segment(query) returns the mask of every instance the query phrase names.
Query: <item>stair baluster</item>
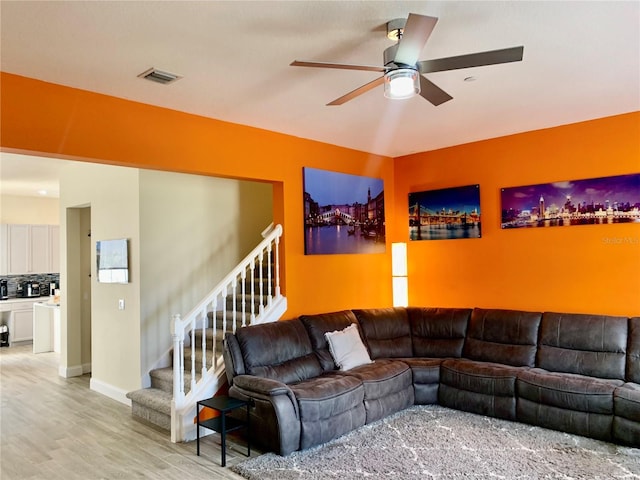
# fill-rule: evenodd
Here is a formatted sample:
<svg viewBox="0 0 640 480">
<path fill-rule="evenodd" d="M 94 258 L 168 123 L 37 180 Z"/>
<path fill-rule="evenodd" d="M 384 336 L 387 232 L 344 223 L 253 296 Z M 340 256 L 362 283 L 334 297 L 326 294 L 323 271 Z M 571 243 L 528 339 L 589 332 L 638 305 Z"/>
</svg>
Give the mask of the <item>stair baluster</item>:
<svg viewBox="0 0 640 480">
<path fill-rule="evenodd" d="M 184 317 L 177 314 L 172 317 L 171 328 L 173 367 L 158 368 L 149 372 L 151 387 L 127 393 L 132 402 L 133 413 L 163 428 L 171 428 L 171 440 L 175 442 L 193 440 L 196 435 L 194 421 L 196 401 L 214 395 L 224 383 L 224 365 L 220 346 L 225 332 L 231 331 L 235 333 L 238 327 L 256 323 L 264 323 L 278 320 L 287 309 L 286 298 L 280 294 L 279 241 L 282 234 L 282 226 L 271 224 L 263 233 L 264 240 L 237 265 L 215 288 Z M 185 349 L 185 342 L 190 342 L 189 349 Z M 190 362 L 190 371 L 185 365 Z M 246 288 L 248 280 L 251 288 Z M 211 354 L 211 362 L 206 360 Z M 222 328 L 218 329 L 221 320 Z M 196 368 L 200 374 L 196 376 Z M 196 364 L 201 359 L 201 365 Z"/>
</svg>

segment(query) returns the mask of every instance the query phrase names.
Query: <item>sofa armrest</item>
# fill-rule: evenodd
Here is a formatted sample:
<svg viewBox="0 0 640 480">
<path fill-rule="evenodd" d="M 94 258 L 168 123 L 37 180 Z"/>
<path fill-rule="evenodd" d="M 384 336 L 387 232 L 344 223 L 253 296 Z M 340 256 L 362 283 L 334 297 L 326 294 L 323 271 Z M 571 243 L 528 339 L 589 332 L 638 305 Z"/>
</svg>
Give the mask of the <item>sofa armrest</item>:
<svg viewBox="0 0 640 480">
<path fill-rule="evenodd" d="M 288 395 L 292 395 L 290 388 L 285 384 L 276 380 L 250 375 L 239 375 L 234 378 L 234 385 L 243 390 L 264 396 Z"/>
<path fill-rule="evenodd" d="M 297 400 L 289 387 L 284 383 L 271 379 L 249 375 L 239 375 L 234 378 L 234 382 L 229 391 L 231 396 L 252 401 L 252 424 L 256 430 L 261 432 L 261 440 L 266 447 L 281 455 L 286 455 L 300 448 L 300 432 L 301 426 Z"/>
</svg>

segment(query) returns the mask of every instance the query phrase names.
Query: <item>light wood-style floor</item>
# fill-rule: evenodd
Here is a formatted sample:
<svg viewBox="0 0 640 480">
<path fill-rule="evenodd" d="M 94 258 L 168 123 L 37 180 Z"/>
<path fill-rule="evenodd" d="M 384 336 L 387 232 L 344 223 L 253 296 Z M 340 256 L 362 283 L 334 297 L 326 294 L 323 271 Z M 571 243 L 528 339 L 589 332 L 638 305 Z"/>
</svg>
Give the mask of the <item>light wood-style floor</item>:
<svg viewBox="0 0 640 480">
<path fill-rule="evenodd" d="M 196 442 L 172 444 L 168 433 L 133 418 L 129 407 L 89 389 L 89 375 L 67 379 L 57 376 L 58 355 L 54 353 L 33 354 L 31 345 L 0 348 L 0 479 L 6 480 L 41 479 L 47 480 L 96 479 L 125 479 L 140 478 L 169 480 L 202 479 L 240 479 L 243 478 L 220 466 L 219 436 L 215 434 L 201 439 L 201 457 L 196 456 Z M 227 441 L 227 467 L 245 459 L 246 445 Z"/>
</svg>

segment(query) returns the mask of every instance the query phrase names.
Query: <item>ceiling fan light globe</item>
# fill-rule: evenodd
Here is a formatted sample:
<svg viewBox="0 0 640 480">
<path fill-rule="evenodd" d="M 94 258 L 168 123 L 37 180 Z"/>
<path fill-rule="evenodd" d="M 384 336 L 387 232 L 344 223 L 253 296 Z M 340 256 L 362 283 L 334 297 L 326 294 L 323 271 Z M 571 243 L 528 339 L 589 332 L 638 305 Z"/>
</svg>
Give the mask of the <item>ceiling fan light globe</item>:
<svg viewBox="0 0 640 480">
<path fill-rule="evenodd" d="M 384 77 L 384 97 L 391 99 L 403 99 L 412 97 L 420 93 L 420 85 L 419 74 L 416 70 L 408 68 L 401 68 L 387 72 Z"/>
</svg>

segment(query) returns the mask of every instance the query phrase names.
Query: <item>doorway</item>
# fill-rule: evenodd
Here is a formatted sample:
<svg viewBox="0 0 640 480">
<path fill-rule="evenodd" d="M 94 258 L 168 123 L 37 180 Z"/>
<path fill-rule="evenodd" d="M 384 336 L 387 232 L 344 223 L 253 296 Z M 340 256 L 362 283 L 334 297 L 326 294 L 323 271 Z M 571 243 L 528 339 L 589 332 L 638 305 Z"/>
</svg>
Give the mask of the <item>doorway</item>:
<svg viewBox="0 0 640 480">
<path fill-rule="evenodd" d="M 67 274 L 66 285 L 66 328 L 61 329 L 64 340 L 61 352 L 61 375 L 67 377 L 82 375 L 91 372 L 91 288 L 92 283 L 91 274 L 91 205 L 70 208 L 66 209 L 66 270 Z"/>
</svg>

